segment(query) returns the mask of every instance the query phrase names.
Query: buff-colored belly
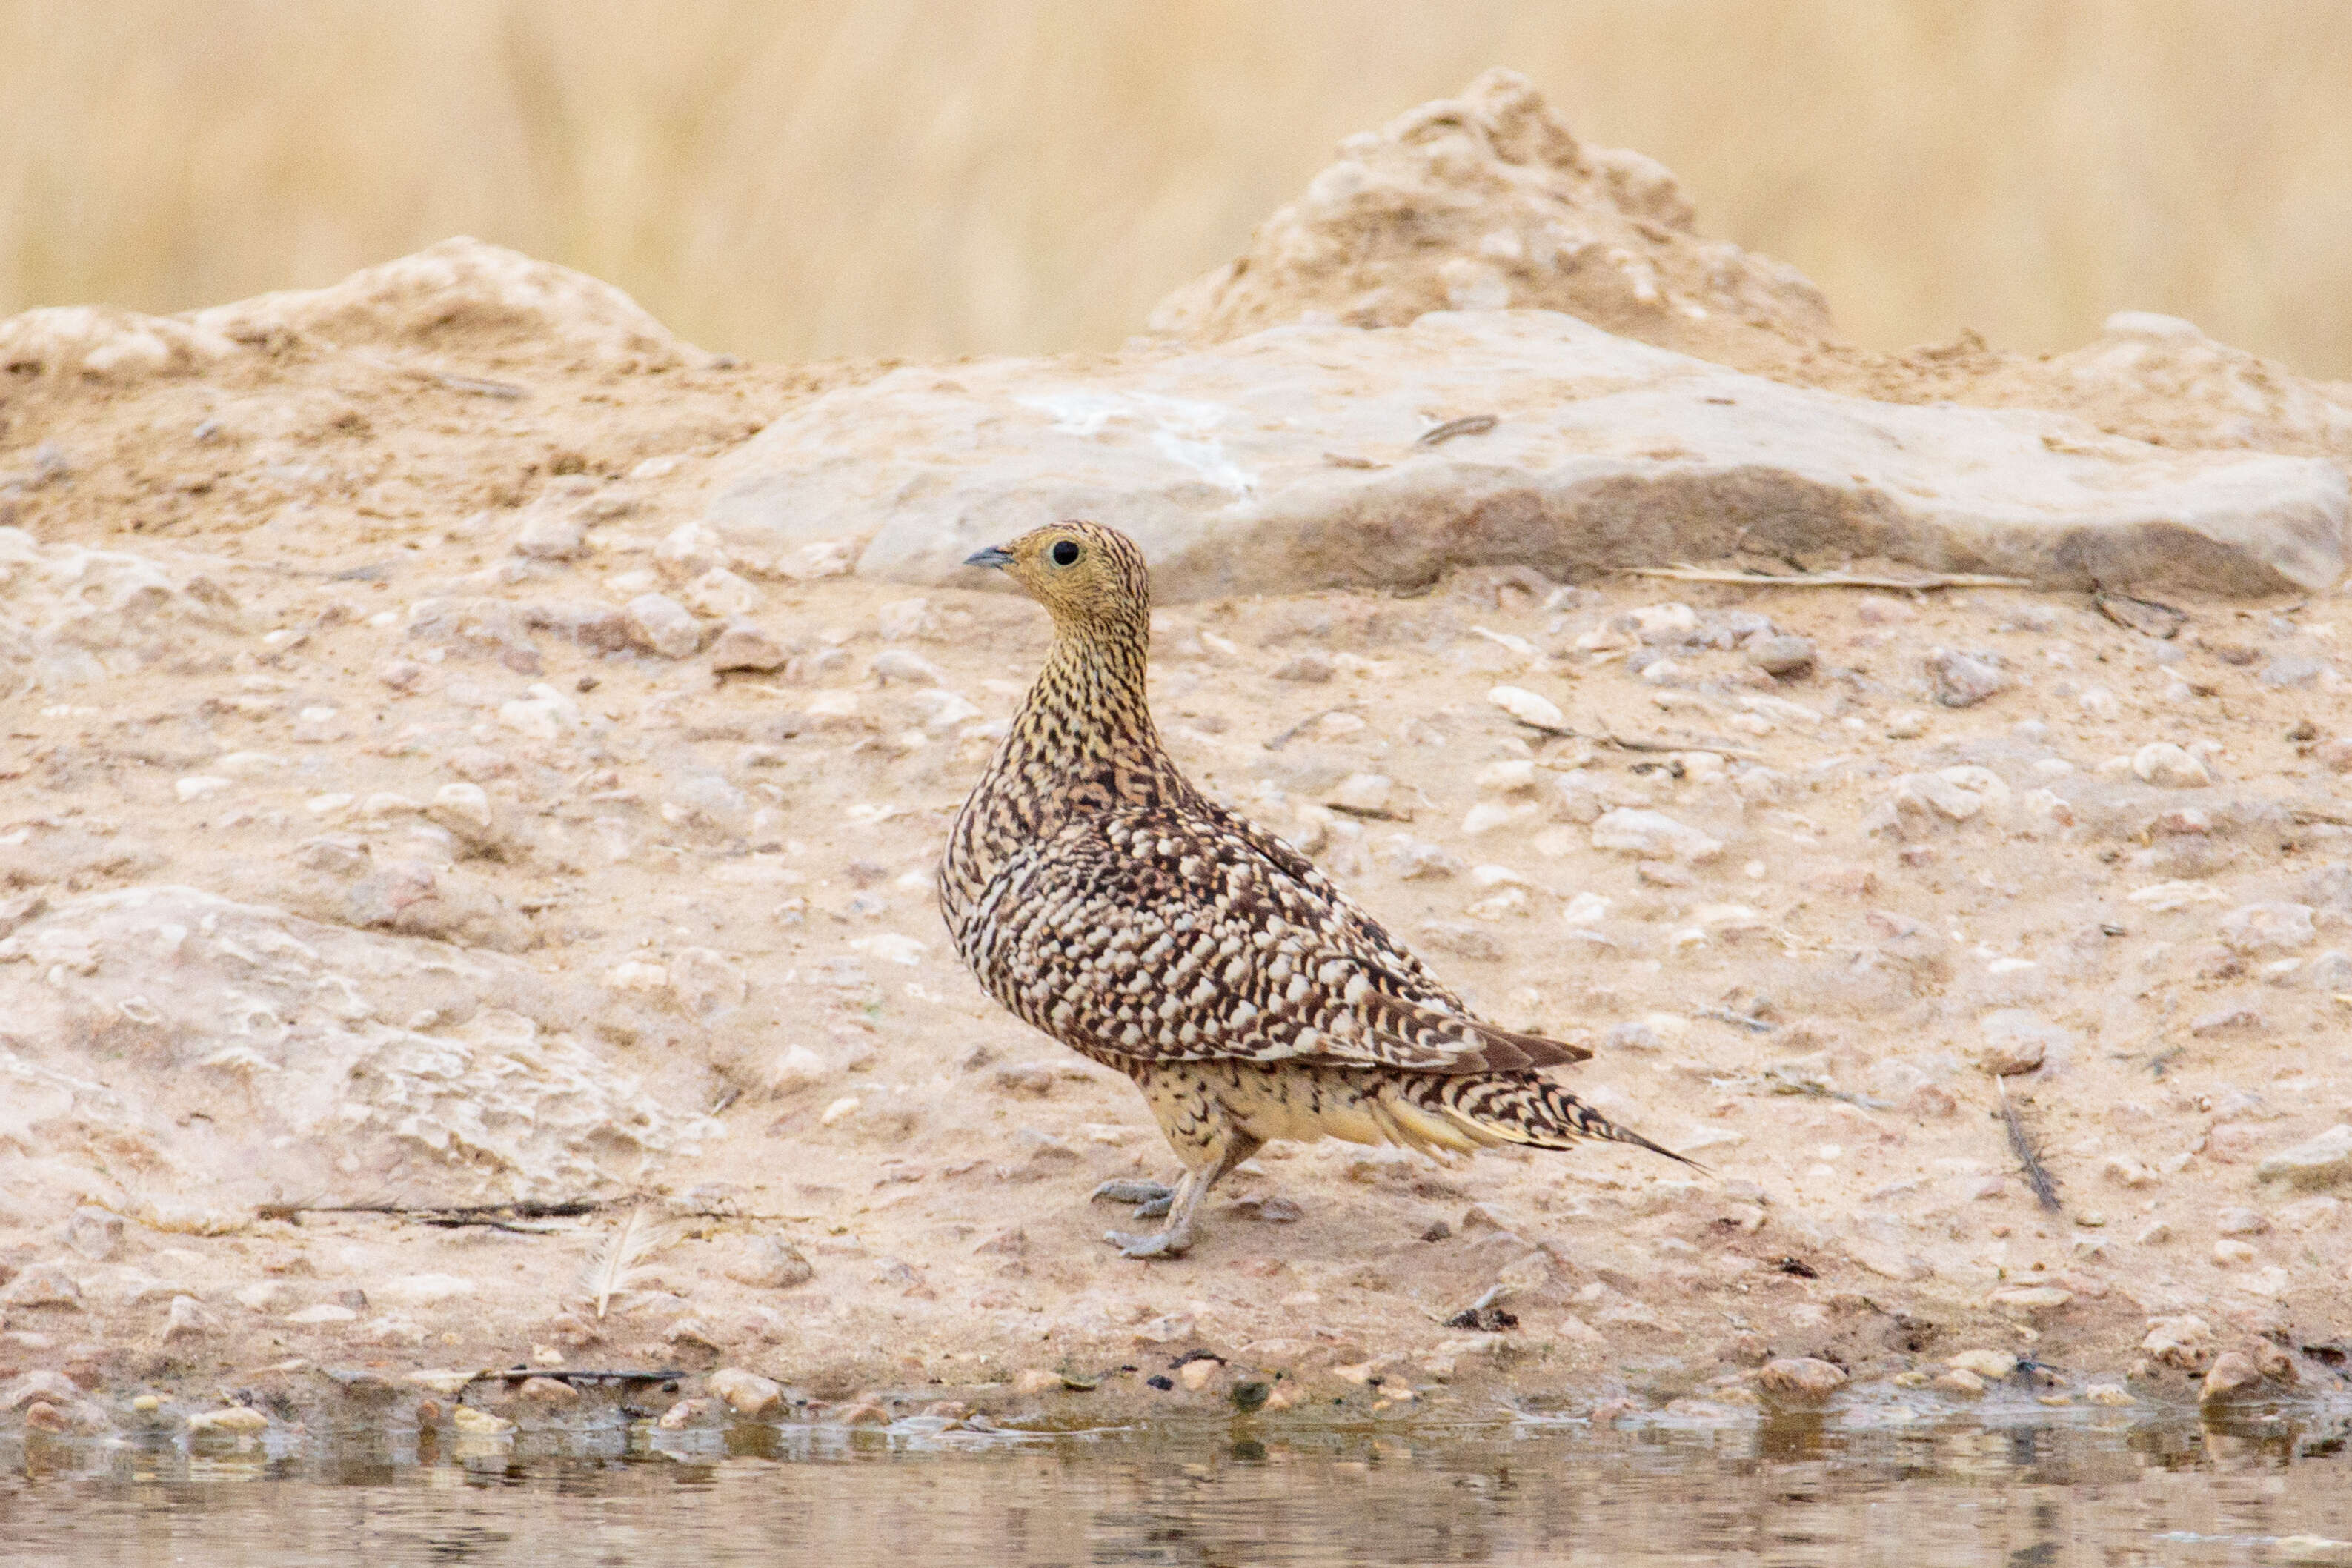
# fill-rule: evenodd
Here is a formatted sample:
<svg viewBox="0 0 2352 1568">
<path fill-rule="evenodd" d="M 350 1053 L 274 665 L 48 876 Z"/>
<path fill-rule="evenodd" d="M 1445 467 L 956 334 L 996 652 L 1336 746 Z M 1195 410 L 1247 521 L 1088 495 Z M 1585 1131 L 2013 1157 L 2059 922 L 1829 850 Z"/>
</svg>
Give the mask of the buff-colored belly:
<svg viewBox="0 0 2352 1568">
<path fill-rule="evenodd" d="M 1433 1152 L 1466 1152 L 1496 1140 L 1484 1138 L 1450 1117 L 1415 1103 L 1395 1079 L 1371 1070 L 1216 1062 L 1158 1064 L 1145 1070 L 1139 1081 L 1160 1125 L 1179 1152 L 1212 1134 L 1220 1121 L 1260 1142 L 1278 1141 L 1312 1142 L 1327 1137 L 1364 1144 L 1393 1143 Z"/>
</svg>

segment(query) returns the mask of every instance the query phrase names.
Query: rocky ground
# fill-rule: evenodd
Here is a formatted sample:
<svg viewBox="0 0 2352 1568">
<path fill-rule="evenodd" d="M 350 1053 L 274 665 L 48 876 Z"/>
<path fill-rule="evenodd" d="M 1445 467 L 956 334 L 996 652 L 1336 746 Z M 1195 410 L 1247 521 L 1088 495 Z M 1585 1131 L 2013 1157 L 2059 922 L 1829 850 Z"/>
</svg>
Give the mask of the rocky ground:
<svg viewBox="0 0 2352 1568">
<path fill-rule="evenodd" d="M 2336 588 L 2268 600 L 1806 586 L 1465 569 L 1422 591 L 1278 593 L 1167 605 L 1155 618 L 1154 706 L 1180 761 L 1212 792 L 1298 844 L 1496 1018 L 1591 1046 L 1578 1091 L 1706 1169 L 1608 1148 L 1436 1166 L 1387 1149 L 1272 1147 L 1219 1191 L 1202 1245 L 1174 1263 L 1117 1258 L 1094 1184 L 1172 1165 L 1133 1089 L 995 1010 L 946 944 L 929 884 L 943 834 L 1045 647 L 1042 614 L 1018 597 L 849 576 L 846 549 L 727 563 L 697 530 L 741 443 L 805 401 L 887 366 L 745 367 L 680 344 L 603 286 L 481 247 L 448 247 L 350 282 L 173 321 L 50 311 L 0 325 L 0 1433 L 185 1424 L 229 1436 L 358 1415 L 486 1435 L 618 1401 L 677 1426 L 782 1412 L 835 1421 L 1097 1421 L 1144 1412 L 1318 1407 L 1391 1418 L 1538 1404 L 1711 1422 L 1830 1400 L 2162 1406 L 2345 1397 L 2352 1153 L 2352 742 L 2340 670 L 2352 606 Z M 681 1373 L 674 1386 L 566 1381 L 613 1368 Z"/>
</svg>

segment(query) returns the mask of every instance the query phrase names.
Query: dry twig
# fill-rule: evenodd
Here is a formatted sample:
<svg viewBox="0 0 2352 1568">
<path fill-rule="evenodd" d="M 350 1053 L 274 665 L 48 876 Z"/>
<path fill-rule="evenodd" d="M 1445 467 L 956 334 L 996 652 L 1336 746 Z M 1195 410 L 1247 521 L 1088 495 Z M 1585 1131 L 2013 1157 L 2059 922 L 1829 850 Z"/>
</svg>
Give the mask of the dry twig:
<svg viewBox="0 0 2352 1568">
<path fill-rule="evenodd" d="M 2024 1176 L 2043 1209 L 2054 1213 L 2061 1209 L 2056 1182 L 2042 1163 L 2030 1135 L 2008 1096 L 2004 1079 L 1995 1079 L 2011 1149 L 2020 1161 Z"/>
<path fill-rule="evenodd" d="M 1622 568 L 1626 574 L 1685 581 L 1783 587 L 1855 587 L 1903 591 L 1924 591 L 1951 587 L 2033 587 L 2032 580 L 2009 576 L 1971 574 L 1931 574 L 1916 578 L 1857 574 L 1844 572 L 1814 573 L 1787 576 L 1677 563 L 1670 567 Z"/>
<path fill-rule="evenodd" d="M 1497 416 L 1490 414 L 1480 414 L 1455 418 L 1434 426 L 1416 437 L 1416 445 L 1433 447 L 1455 437 L 1486 433 L 1495 428 L 1498 422 Z"/>
<path fill-rule="evenodd" d="M 598 1212 L 607 1205 L 589 1199 L 550 1202 L 525 1200 L 511 1203 L 467 1205 L 413 1205 L 389 1202 L 334 1205 L 299 1203 L 265 1204 L 257 1207 L 256 1218 L 297 1221 L 301 1214 L 344 1214 L 385 1215 L 442 1228 L 480 1226 L 526 1234 L 550 1234 L 562 1228 L 520 1222 L 583 1216 Z"/>
</svg>

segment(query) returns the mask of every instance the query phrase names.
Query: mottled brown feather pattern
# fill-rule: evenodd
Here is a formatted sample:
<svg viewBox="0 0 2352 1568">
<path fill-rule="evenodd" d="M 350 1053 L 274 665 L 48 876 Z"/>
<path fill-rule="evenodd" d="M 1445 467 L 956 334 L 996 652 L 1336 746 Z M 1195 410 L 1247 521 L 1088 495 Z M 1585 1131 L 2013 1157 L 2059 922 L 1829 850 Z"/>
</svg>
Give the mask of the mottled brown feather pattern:
<svg viewBox="0 0 2352 1568">
<path fill-rule="evenodd" d="M 1134 1077 L 1192 1173 L 1169 1231 L 1155 1238 L 1113 1237 L 1142 1255 L 1182 1250 L 1192 1210 L 1215 1177 L 1268 1137 L 1336 1135 L 1449 1152 L 1507 1142 L 1556 1147 L 1595 1137 L 1656 1147 L 1610 1122 L 1531 1069 L 1585 1058 L 1581 1048 L 1486 1024 L 1296 851 L 1199 793 L 1167 757 L 1147 708 L 1149 588 L 1143 560 L 1126 536 L 1098 525 L 1068 522 L 1040 530 L 974 561 L 1003 566 L 1053 614 L 1057 634 L 1043 670 L 952 829 L 939 876 L 942 910 L 962 956 L 984 987 L 1011 1011 L 1066 1044 Z"/>
</svg>

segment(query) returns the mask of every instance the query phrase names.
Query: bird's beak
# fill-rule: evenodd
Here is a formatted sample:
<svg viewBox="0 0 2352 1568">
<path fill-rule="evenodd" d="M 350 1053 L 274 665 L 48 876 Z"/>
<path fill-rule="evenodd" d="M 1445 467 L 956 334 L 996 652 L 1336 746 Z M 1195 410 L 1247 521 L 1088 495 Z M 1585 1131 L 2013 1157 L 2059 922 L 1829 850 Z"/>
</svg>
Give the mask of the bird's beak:
<svg viewBox="0 0 2352 1568">
<path fill-rule="evenodd" d="M 1011 564 L 1013 559 L 1008 552 L 1000 547 L 992 546 L 982 550 L 966 558 L 963 564 L 967 566 L 995 568 L 1003 568 Z"/>
</svg>

